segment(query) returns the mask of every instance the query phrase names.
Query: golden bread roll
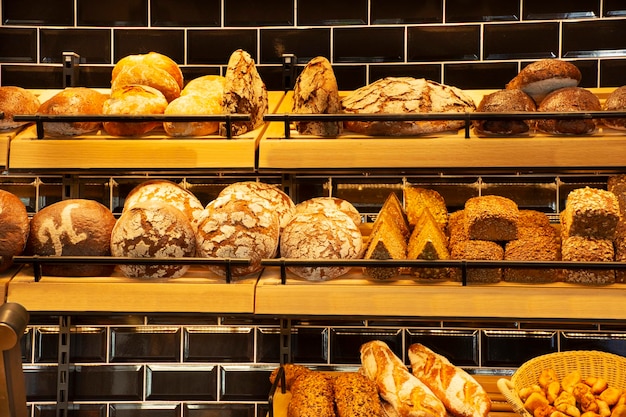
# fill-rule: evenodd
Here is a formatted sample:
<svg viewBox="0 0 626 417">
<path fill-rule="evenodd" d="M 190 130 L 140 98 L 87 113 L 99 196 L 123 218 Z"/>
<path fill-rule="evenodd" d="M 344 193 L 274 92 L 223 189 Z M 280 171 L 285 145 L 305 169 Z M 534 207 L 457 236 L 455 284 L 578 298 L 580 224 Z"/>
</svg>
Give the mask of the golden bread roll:
<svg viewBox="0 0 626 417">
<path fill-rule="evenodd" d="M 4 190 L 0 190 L 0 261 L 0 271 L 4 271 L 13 265 L 13 256 L 21 255 L 25 248 L 28 238 L 30 230 L 30 222 L 26 207 L 16 195 Z"/>
<path fill-rule="evenodd" d="M 175 80 L 179 87 L 179 89 L 182 89 L 184 85 L 183 75 L 181 70 L 177 63 L 167 56 L 156 52 L 150 52 L 146 54 L 129 55 L 122 58 L 116 63 L 112 71 L 112 82 L 117 78 L 118 74 L 128 67 L 140 64 L 146 65 L 164 70 Z"/>
<path fill-rule="evenodd" d="M 112 115 L 140 115 L 163 114 L 168 104 L 167 100 L 159 90 L 148 86 L 140 85 L 129 85 L 113 92 L 110 98 L 106 100 L 103 106 L 103 114 Z M 147 133 L 160 125 L 160 122 L 128 122 L 124 121 L 120 122 L 109 121 L 103 123 L 104 130 L 110 135 L 119 136 L 138 136 Z"/>
<path fill-rule="evenodd" d="M 24 122 L 12 120 L 14 115 L 28 115 L 35 114 L 39 108 L 40 104 L 39 99 L 31 92 L 23 88 L 15 86 L 0 86 L 0 111 L 4 112 L 4 117 L 0 121 L 0 130 L 13 129 L 20 127 L 30 122 Z"/>
<path fill-rule="evenodd" d="M 570 87 L 574 87 L 578 85 L 582 77 L 580 70 L 573 64 L 569 62 L 557 59 L 547 59 L 534 62 L 525 67 L 506 85 L 506 89 L 520 89 L 533 98 L 538 105 L 550 92 L 560 89 Z"/>
<path fill-rule="evenodd" d="M 80 87 L 67 87 L 49 99 L 42 103 L 38 110 L 38 113 L 49 115 L 102 115 L 104 102 L 108 99 L 108 96 L 90 88 Z M 55 136 L 71 136 L 84 134 L 96 131 L 101 128 L 101 122 L 87 121 L 83 122 L 57 123 L 50 122 L 44 124 L 44 130 L 45 134 Z"/>
<path fill-rule="evenodd" d="M 112 93 L 127 86 L 134 85 L 143 85 L 152 87 L 158 90 L 164 95 L 169 103 L 180 96 L 180 87 L 175 79 L 166 71 L 160 68 L 144 64 L 136 64 L 138 65 L 129 66 L 123 69 L 111 83 L 111 89 Z"/>
<path fill-rule="evenodd" d="M 213 115 L 222 113 L 222 108 L 221 101 L 216 100 L 197 94 L 189 94 L 184 96 L 181 96 L 170 102 L 164 112 L 165 115 Z M 216 133 L 219 128 L 219 121 L 201 121 L 175 122 L 167 121 L 162 124 L 164 129 L 167 134 L 174 137 L 197 136 L 204 136 Z"/>
<path fill-rule="evenodd" d="M 180 95 L 183 96 L 193 94 L 198 94 L 207 97 L 207 98 L 223 100 L 225 81 L 226 81 L 225 77 L 217 75 L 205 75 L 193 79 L 188 82 L 182 90 Z"/>
<path fill-rule="evenodd" d="M 554 91 L 544 98 L 538 108 L 539 112 L 565 112 L 588 111 L 601 111 L 601 105 L 598 97 L 588 90 L 578 87 L 569 87 Z M 537 130 L 551 134 L 567 134 L 576 135 L 589 134 L 595 131 L 597 124 L 595 119 L 542 119 L 537 121 Z"/>
</svg>

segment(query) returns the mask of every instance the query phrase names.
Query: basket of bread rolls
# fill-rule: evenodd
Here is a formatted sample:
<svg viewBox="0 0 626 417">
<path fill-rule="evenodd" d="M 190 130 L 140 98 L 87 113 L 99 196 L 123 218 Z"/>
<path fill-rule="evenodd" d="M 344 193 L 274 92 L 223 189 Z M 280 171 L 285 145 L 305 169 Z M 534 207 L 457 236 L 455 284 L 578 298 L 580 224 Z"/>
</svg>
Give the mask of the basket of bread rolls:
<svg viewBox="0 0 626 417">
<path fill-rule="evenodd" d="M 502 378 L 498 380 L 498 388 L 515 411 L 525 417 L 626 417 L 626 357 L 604 352 L 589 350 L 578 350 L 547 354 L 536 357 L 526 362 L 516 370 L 510 379 Z"/>
</svg>

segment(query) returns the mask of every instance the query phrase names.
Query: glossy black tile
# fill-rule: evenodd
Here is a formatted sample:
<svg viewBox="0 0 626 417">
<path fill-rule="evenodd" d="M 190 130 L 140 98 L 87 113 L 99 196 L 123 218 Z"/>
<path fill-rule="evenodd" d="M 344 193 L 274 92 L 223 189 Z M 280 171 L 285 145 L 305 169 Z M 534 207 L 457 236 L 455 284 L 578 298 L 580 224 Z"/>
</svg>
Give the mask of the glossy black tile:
<svg viewBox="0 0 626 417">
<path fill-rule="evenodd" d="M 445 357 L 456 366 L 479 366 L 479 355 L 478 346 L 479 332 L 475 330 L 412 330 L 408 329 L 406 336 L 407 349 L 411 344 L 420 343 Z"/>
<path fill-rule="evenodd" d="M 600 87 L 618 87 L 626 84 L 626 59 L 616 59 L 614 60 L 600 60 Z"/>
<path fill-rule="evenodd" d="M 330 59 L 330 39 L 331 29 L 321 28 L 313 28 L 309 29 L 260 29 L 260 64 L 282 64 L 282 58 L 283 54 L 294 54 L 298 58 L 298 62 L 305 63 L 317 56 L 323 56 Z"/>
<path fill-rule="evenodd" d="M 22 363 L 32 363 L 33 343 L 33 337 L 34 329 L 27 327 L 24 334 L 19 341 L 20 348 L 22 355 Z"/>
<path fill-rule="evenodd" d="M 491 21 L 512 21 L 519 20 L 520 12 L 520 3 L 516 1 L 482 0 L 447 0 L 445 3 L 445 18 L 448 23 L 454 22 Z"/>
<path fill-rule="evenodd" d="M 106 315 L 84 315 L 72 316 L 71 321 L 71 325 L 82 326 L 121 326 L 125 325 L 136 326 L 142 325 L 146 321 L 146 317 L 141 315 L 135 315 L 131 314 L 127 315 Z M 110 87 L 110 82 L 112 66 L 97 68 L 104 68 L 108 72 L 109 84 Z M 81 66 L 81 72 L 84 67 Z M 58 318 L 56 323 L 58 325 Z"/>
<path fill-rule="evenodd" d="M 603 0 L 603 15 L 607 17 L 621 17 L 626 16 L 626 4 L 621 0 Z"/>
<path fill-rule="evenodd" d="M 218 0 L 151 0 L 151 26 L 171 26 L 194 27 L 199 26 L 208 27 L 219 26 L 221 22 L 221 2 Z"/>
<path fill-rule="evenodd" d="M 57 366 L 24 365 L 23 369 L 25 384 L 26 399 L 30 402 L 37 401 L 56 401 L 57 383 Z"/>
<path fill-rule="evenodd" d="M 79 328 L 72 331 L 70 335 L 70 360 L 72 363 L 83 362 L 106 362 L 107 342 L 106 328 Z M 58 360 L 58 351 L 59 337 L 58 330 L 52 329 L 41 328 L 35 330 L 34 335 L 35 340 L 34 347 L 34 361 L 37 363 L 56 363 Z"/>
<path fill-rule="evenodd" d="M 107 405 L 103 404 L 68 404 L 68 410 L 67 417 L 107 417 Z M 56 405 L 34 405 L 34 417 L 57 417 Z"/>
<path fill-rule="evenodd" d="M 404 24 L 427 23 L 442 23 L 443 19 L 443 4 L 441 0 L 426 0 L 418 2 L 410 0 L 370 0 L 370 24 Z"/>
<path fill-rule="evenodd" d="M 262 401 L 267 400 L 267 396 L 271 387 L 269 377 L 273 368 L 266 367 L 242 366 L 227 366 L 221 367 L 221 373 L 220 398 L 224 401 Z"/>
<path fill-rule="evenodd" d="M 251 55 L 253 59 L 257 60 L 257 30 L 247 29 L 219 29 L 199 30 L 189 29 L 188 34 L 187 58 L 189 64 L 209 64 L 226 65 L 232 52 L 238 49 L 242 49 L 246 51 Z"/>
<path fill-rule="evenodd" d="M 482 366 L 492 366 L 517 367 L 533 357 L 557 351 L 558 335 L 556 332 L 541 331 L 497 331 L 483 331 L 481 336 Z"/>
<path fill-rule="evenodd" d="M 247 26 L 289 26 L 294 25 L 294 11 L 293 0 L 268 0 L 261 2 L 253 0 L 224 0 L 224 26 L 228 27 Z"/>
<path fill-rule="evenodd" d="M 605 20 L 570 22 L 564 22 L 562 32 L 562 56 L 565 58 L 588 57 L 604 57 L 623 56 L 626 52 L 626 19 L 607 19 Z"/>
<path fill-rule="evenodd" d="M 396 62 L 403 61 L 404 57 L 404 29 L 397 27 L 365 27 L 363 28 L 335 28 L 333 32 L 334 41 L 333 56 L 333 62 Z"/>
<path fill-rule="evenodd" d="M 283 80 L 284 76 L 282 66 L 274 65 L 271 66 L 266 65 L 262 66 L 258 66 L 257 68 L 261 77 L 269 91 L 281 91 L 283 88 Z"/>
<path fill-rule="evenodd" d="M 179 417 L 181 412 L 181 406 L 176 404 L 160 404 L 156 405 L 150 404 L 122 404 L 111 404 L 109 407 L 109 416 L 112 417 Z"/>
<path fill-rule="evenodd" d="M 67 385 L 70 386 L 69 401 L 138 401 L 142 399 L 143 395 L 143 375 L 144 371 L 142 366 L 134 365 L 97 365 L 93 366 L 76 366 L 70 374 L 70 378 Z"/>
<path fill-rule="evenodd" d="M 297 328 L 292 328 L 291 341 L 292 362 L 297 363 L 326 363 L 328 360 L 328 328 L 319 328 L 299 327 Z M 265 328 L 259 328 L 257 331 L 257 362 L 262 363 L 273 363 L 280 362 L 280 334 L 279 329 Z"/>
<path fill-rule="evenodd" d="M 40 59 L 42 63 L 63 63 L 63 52 L 69 51 L 77 53 L 80 57 L 80 63 L 101 64 L 105 64 L 110 63 L 111 50 L 110 37 L 110 31 L 105 29 L 40 29 L 41 52 Z"/>
<path fill-rule="evenodd" d="M 581 72 L 582 77 L 579 86 L 586 88 L 595 88 L 599 86 L 599 60 L 573 60 L 572 63 L 578 67 Z"/>
<path fill-rule="evenodd" d="M 137 29 L 139 30 L 127 29 L 114 29 L 114 62 L 128 55 L 147 53 L 152 51 L 161 53 L 169 57 L 180 64 L 184 63 L 184 30 L 178 30 L 154 29 L 149 30 Z"/>
<path fill-rule="evenodd" d="M 331 330 L 330 361 L 334 364 L 355 364 L 360 363 L 360 348 L 362 344 L 372 340 L 380 340 L 388 344 L 390 348 L 399 358 L 404 359 L 405 355 L 402 340 L 402 331 L 394 329 L 375 329 L 371 328 L 363 329 L 346 329 L 336 328 Z"/>
<path fill-rule="evenodd" d="M 411 27 L 407 29 L 408 34 L 407 57 L 407 61 L 438 61 L 461 60 L 476 60 L 480 59 L 480 47 L 481 29 L 479 25 L 460 25 L 458 26 L 435 25 L 431 26 L 421 26 Z"/>
<path fill-rule="evenodd" d="M 523 7 L 524 19 L 530 20 L 537 19 L 566 19 L 591 18 L 600 16 L 600 0 L 557 0 L 553 1 L 533 0 L 523 0 Z"/>
<path fill-rule="evenodd" d="M 74 0 L 26 0 L 22 1 L 8 0 L 2 0 L 2 23 L 6 25 L 49 25 L 72 26 L 74 23 Z"/>
<path fill-rule="evenodd" d="M 6 28 L 0 28 L 0 62 L 25 63 L 35 63 L 37 59 L 37 33 L 36 29 L 18 28 Z"/>
<path fill-rule="evenodd" d="M 386 77 L 406 77 L 423 78 L 439 82 L 441 81 L 441 65 L 437 64 L 413 64 L 409 65 L 400 64 L 396 65 L 371 65 L 369 68 L 369 78 L 368 83 L 371 83 L 379 79 Z"/>
<path fill-rule="evenodd" d="M 9 65 L 4 65 L 0 68 L 1 72 L 2 85 L 10 85 L 19 86 L 25 88 L 39 89 L 46 88 L 62 88 L 63 84 L 63 73 L 61 67 L 45 66 Z"/>
<path fill-rule="evenodd" d="M 146 399 L 150 401 L 215 401 L 217 398 L 217 384 L 218 368 L 215 366 L 206 367 L 204 366 L 195 366 L 175 365 L 165 366 L 153 365 L 147 367 L 146 374 Z"/>
<path fill-rule="evenodd" d="M 626 333 L 596 333 L 574 332 L 562 332 L 560 339 L 560 351 L 577 350 L 595 350 L 612 353 L 617 355 L 626 356 Z"/>
<path fill-rule="evenodd" d="M 110 362 L 134 362 L 138 361 L 177 362 L 180 360 L 181 332 L 180 328 L 123 328 L 111 328 L 111 343 Z"/>
<path fill-rule="evenodd" d="M 255 417 L 255 408 L 253 404 L 184 404 L 184 416 L 187 417 Z M 267 412 L 262 414 L 258 416 L 266 416 Z"/>
<path fill-rule="evenodd" d="M 217 327 L 215 328 L 191 328 L 185 329 L 184 335 L 184 361 L 193 362 L 252 362 L 254 359 L 254 331 L 250 328 L 227 328 Z"/>
<path fill-rule="evenodd" d="M 484 29 L 483 52 L 484 59 L 488 60 L 493 59 L 531 59 L 554 58 L 559 56 L 559 24 L 555 22 L 544 22 L 540 23 L 500 24 L 493 24 L 485 25 Z"/>
<path fill-rule="evenodd" d="M 456 86 L 463 89 L 502 89 L 518 72 L 518 68 L 516 63 L 504 62 L 499 63 L 449 64 L 444 64 L 444 83 L 450 85 Z"/>
<path fill-rule="evenodd" d="M 312 26 L 325 25 L 339 25 L 362 24 L 367 24 L 368 18 L 368 0 L 346 0 L 339 2 L 332 0 L 296 0 L 297 20 L 298 25 Z"/>
<path fill-rule="evenodd" d="M 88 0 L 77 0 L 77 24 L 81 26 L 134 26 L 143 27 L 148 26 L 148 0 L 112 0 L 105 2 L 96 2 Z"/>
</svg>

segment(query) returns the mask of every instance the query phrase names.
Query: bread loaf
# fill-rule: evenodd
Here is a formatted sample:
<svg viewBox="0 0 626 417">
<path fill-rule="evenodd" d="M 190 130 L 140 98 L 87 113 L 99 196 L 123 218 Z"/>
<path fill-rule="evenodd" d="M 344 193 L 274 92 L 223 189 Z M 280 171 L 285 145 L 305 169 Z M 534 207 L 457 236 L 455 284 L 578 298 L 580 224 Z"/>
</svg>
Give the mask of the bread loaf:
<svg viewBox="0 0 626 417">
<path fill-rule="evenodd" d="M 467 200 L 464 206 L 467 232 L 469 239 L 493 241 L 507 241 L 517 239 L 517 227 L 519 219 L 519 210 L 517 204 L 509 198 L 493 195 L 484 195 L 486 196 L 473 197 Z"/>
<path fill-rule="evenodd" d="M 80 87 L 68 87 L 56 94 L 54 96 L 42 103 L 37 112 L 46 115 L 101 115 L 103 112 L 103 106 L 108 96 L 90 88 Z M 84 134 L 96 131 L 101 127 L 100 121 L 85 121 L 81 122 L 60 123 L 54 122 L 44 123 L 44 130 L 45 134 L 55 136 L 71 136 Z"/>
<path fill-rule="evenodd" d="M 410 346 L 408 352 L 412 374 L 425 384 L 443 403 L 451 415 L 458 417 L 487 417 L 491 409 L 491 401 L 485 389 L 470 375 L 461 368 L 454 365 L 445 357 L 433 351 L 422 344 L 417 343 Z"/>
<path fill-rule="evenodd" d="M 294 86 L 294 99 L 292 113 L 303 114 L 335 114 L 341 112 L 341 101 L 339 97 L 337 82 L 330 62 L 325 57 L 317 57 L 309 61 L 297 79 Z M 297 131 L 302 134 L 325 136 L 338 136 L 342 131 L 342 122 L 330 122 L 304 121 L 295 123 Z"/>
<path fill-rule="evenodd" d="M 560 261 L 560 245 L 555 235 L 549 236 L 542 234 L 542 228 L 537 227 L 533 228 L 525 227 L 524 229 L 529 229 L 528 233 L 518 239 L 507 242 L 505 246 L 504 259 L 512 261 Z M 555 282 L 560 279 L 560 273 L 558 269 L 550 268 L 505 268 L 503 272 L 503 280 L 509 282 L 536 283 L 544 283 Z"/>
<path fill-rule="evenodd" d="M 504 259 L 504 249 L 497 243 L 492 241 L 476 240 L 466 240 L 455 243 L 451 248 L 451 258 L 458 260 L 490 260 L 499 261 Z M 495 283 L 501 281 L 502 277 L 502 268 L 468 268 L 466 279 L 468 283 Z M 454 279 L 461 280 L 460 270 L 454 272 Z"/>
<path fill-rule="evenodd" d="M 183 212 L 171 205 L 161 201 L 149 200 L 134 205 L 122 213 L 111 234 L 111 252 L 113 256 L 120 257 L 143 258 L 179 258 L 195 256 L 195 233 L 187 217 Z M 154 264 L 130 264 L 118 266 L 126 277 L 150 279 L 181 277 L 189 269 L 189 265 L 175 264 L 158 265 Z"/>
<path fill-rule="evenodd" d="M 447 245 L 447 239 L 444 233 L 439 226 L 428 208 L 425 207 L 419 220 L 416 224 L 409 238 L 407 258 L 413 260 L 446 260 L 450 259 L 450 254 Z M 412 272 L 416 277 L 426 279 L 444 279 L 448 278 L 449 272 L 447 268 L 432 268 L 414 267 Z"/>
<path fill-rule="evenodd" d="M 569 62 L 557 59 L 546 59 L 531 63 L 522 69 L 506 86 L 507 89 L 520 89 L 533 98 L 536 103 L 540 103 L 547 95 L 553 91 L 564 88 L 577 86 L 581 80 L 582 76 L 580 70 L 573 64 Z"/>
<path fill-rule="evenodd" d="M 4 112 L 4 117 L 0 119 L 0 130 L 16 129 L 28 123 L 23 121 L 15 121 L 13 118 L 14 115 L 30 115 L 36 113 L 40 105 L 39 99 L 31 92 L 18 86 L 0 86 L 0 111 Z"/>
<path fill-rule="evenodd" d="M 571 191 L 568 195 L 565 208 L 560 215 L 561 229 L 562 233 L 565 237 L 572 236 L 578 236 L 612 240 L 615 234 L 615 230 L 620 219 L 619 204 L 616 195 L 605 190 L 588 187 L 584 187 Z"/>
<path fill-rule="evenodd" d="M 333 385 L 336 409 L 338 417 L 383 417 L 384 415 L 380 398 L 376 384 L 366 376 L 360 373 L 354 372 L 344 372 L 333 378 Z"/>
<path fill-rule="evenodd" d="M 477 111 L 486 113 L 499 112 L 532 112 L 536 111 L 536 106 L 534 100 L 520 89 L 509 89 L 507 90 L 500 90 L 484 96 L 478 106 Z M 533 129 L 535 124 L 532 120 L 499 120 L 475 120 L 472 125 L 478 134 L 489 135 L 519 135 L 527 133 Z"/>
<path fill-rule="evenodd" d="M 16 195 L 4 190 L 0 190 L 0 272 L 5 271 L 13 265 L 13 256 L 17 256 L 22 254 L 25 248 L 28 239 L 30 228 L 30 222 L 26 207 Z"/>
<path fill-rule="evenodd" d="M 446 417 L 446 410 L 443 404 L 423 382 L 409 372 L 404 364 L 384 342 L 375 340 L 363 344 L 360 349 L 362 369 L 365 375 L 376 383 L 380 396 L 390 404 L 400 417 Z"/>
<path fill-rule="evenodd" d="M 218 75 L 209 75 L 211 74 L 197 77 L 187 82 L 187 83 L 181 91 L 181 96 L 190 95 L 200 95 L 204 97 L 221 101 L 223 100 L 225 81 L 225 77 Z"/>
<path fill-rule="evenodd" d="M 626 262 L 626 221 L 622 220 L 618 224 L 616 231 L 614 243 L 614 257 L 616 262 Z M 626 283 L 626 269 L 616 269 L 615 276 L 616 282 L 621 283 Z"/>
<path fill-rule="evenodd" d="M 137 85 L 129 85 L 112 92 L 111 97 L 104 102 L 103 109 L 103 114 L 110 115 L 140 115 L 163 114 L 168 104 L 167 100 L 160 91 L 149 86 Z M 139 122 L 125 121 L 119 122 L 113 121 L 103 122 L 103 127 L 108 134 L 115 136 L 139 136 L 149 132 L 159 126 L 161 122 Z"/>
<path fill-rule="evenodd" d="M 122 58 L 116 63 L 112 71 L 112 83 L 116 79 L 119 73 L 130 67 L 137 65 L 146 65 L 150 67 L 158 68 L 167 72 L 177 83 L 180 89 L 182 89 L 184 85 L 183 75 L 177 63 L 167 56 L 156 52 L 150 52 L 146 54 L 129 55 Z"/>
<path fill-rule="evenodd" d="M 466 223 L 465 215 L 465 211 L 463 210 L 458 210 L 450 214 L 448 222 L 447 232 L 450 251 L 453 246 L 462 241 L 469 240 Z"/>
<path fill-rule="evenodd" d="M 593 262 L 610 262 L 614 260 L 614 246 L 611 240 L 577 236 L 570 236 L 562 240 L 562 257 L 563 261 Z M 611 269 L 590 269 L 579 268 L 575 269 L 566 269 L 564 273 L 564 281 L 571 283 L 599 285 L 604 284 L 611 284 L 615 282 L 615 271 Z"/>
<path fill-rule="evenodd" d="M 38 211 L 32 218 L 28 246 L 28 252 L 40 256 L 109 256 L 111 233 L 115 224 L 115 218 L 109 209 L 96 201 L 84 199 L 67 199 L 47 206 Z M 49 264 L 42 267 L 42 272 L 47 275 L 62 276 L 109 276 L 115 267 L 109 265 L 87 264 Z"/>
<path fill-rule="evenodd" d="M 622 221 L 626 221 L 626 174 L 610 175 L 607 181 L 607 190 L 613 193 L 616 197 L 619 205 L 620 217 Z"/>
<path fill-rule="evenodd" d="M 305 366 L 291 363 L 287 363 L 282 366 L 284 372 L 285 380 L 285 386 L 286 390 L 290 390 L 292 385 L 299 376 L 305 373 L 314 372 Z M 271 383 L 274 384 L 276 380 L 280 367 L 272 371 L 269 378 Z"/>
<path fill-rule="evenodd" d="M 391 259 L 400 260 L 406 259 L 407 255 L 407 243 L 405 237 L 395 221 L 391 219 L 389 214 L 384 212 L 378 216 L 368 239 L 367 249 L 365 250 L 364 259 L 381 260 L 387 260 Z M 400 274 L 400 268 L 396 267 L 364 267 L 363 269 L 365 274 L 377 280 L 384 280 L 389 279 Z"/>
<path fill-rule="evenodd" d="M 626 85 L 615 89 L 607 98 L 603 104 L 603 110 L 608 111 L 626 111 Z M 614 129 L 622 130 L 626 130 L 626 118 L 606 118 L 601 121 L 607 126 Z"/>
<path fill-rule="evenodd" d="M 423 188 L 415 186 L 405 186 L 403 192 L 404 192 L 405 208 L 409 224 L 413 227 L 417 224 L 425 208 L 428 208 L 435 220 L 442 230 L 445 230 L 448 220 L 448 210 L 444 199 L 437 190 Z"/>
<path fill-rule="evenodd" d="M 388 77 L 376 81 L 354 91 L 342 100 L 342 106 L 345 113 L 361 113 L 376 114 L 389 113 L 393 114 L 447 112 L 470 112 L 475 110 L 475 105 L 472 98 L 468 96 L 460 89 L 423 79 L 416 79 L 408 77 Z M 377 121 L 344 121 L 344 127 L 348 130 L 368 135 L 383 135 L 387 136 L 410 135 L 416 135 L 457 130 L 464 126 L 464 121 L 434 120 L 430 121 L 399 121 L 395 122 Z"/>
<path fill-rule="evenodd" d="M 180 96 L 180 87 L 176 80 L 166 71 L 157 67 L 144 64 L 136 64 L 138 65 L 129 66 L 120 71 L 112 82 L 111 87 L 112 93 L 120 89 L 134 85 L 142 85 L 154 88 L 162 93 L 169 103 Z"/>
<path fill-rule="evenodd" d="M 591 91 L 578 87 L 570 87 L 554 91 L 544 98 L 538 108 L 539 112 L 564 112 L 587 111 L 601 111 L 601 105 L 599 99 Z M 537 129 L 543 132 L 551 134 L 567 134 L 578 135 L 589 134 L 595 131 L 597 123 L 595 119 L 542 119 L 537 121 Z"/>
<path fill-rule="evenodd" d="M 296 213 L 307 212 L 323 212 L 328 209 L 336 209 L 343 212 L 350 217 L 358 227 L 361 223 L 361 215 L 357 209 L 349 201 L 336 197 L 315 197 L 301 202 L 296 205 Z"/>
<path fill-rule="evenodd" d="M 242 50 L 236 50 L 230 57 L 225 75 L 224 98 L 224 112 L 228 114 L 250 114 L 250 121 L 233 122 L 231 126 L 231 135 L 237 136 L 260 127 L 264 123 L 263 118 L 268 110 L 268 95 L 266 87 L 257 70 L 253 59 L 248 53 Z M 222 123 L 220 127 L 220 134 L 227 135 L 226 124 Z"/>
<path fill-rule="evenodd" d="M 301 375 L 295 380 L 291 387 L 291 392 L 292 396 L 289 402 L 287 412 L 287 417 L 335 417 L 334 393 L 332 381 L 328 377 L 321 373 L 317 372 L 309 372 Z"/>
</svg>

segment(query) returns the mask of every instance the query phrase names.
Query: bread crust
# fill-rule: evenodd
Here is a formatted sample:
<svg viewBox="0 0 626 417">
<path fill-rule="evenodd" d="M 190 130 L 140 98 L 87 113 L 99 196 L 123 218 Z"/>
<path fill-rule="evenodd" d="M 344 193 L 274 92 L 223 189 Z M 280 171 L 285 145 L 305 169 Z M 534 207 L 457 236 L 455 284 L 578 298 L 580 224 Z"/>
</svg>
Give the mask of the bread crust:
<svg viewBox="0 0 626 417">
<path fill-rule="evenodd" d="M 506 90 L 500 90 L 484 96 L 478 106 L 477 112 L 532 112 L 536 111 L 536 106 L 532 98 L 521 90 L 517 89 L 510 89 Z M 503 135 L 507 136 L 525 134 L 532 130 L 535 124 L 534 120 L 474 120 L 473 126 L 477 133 L 489 135 Z"/>
<path fill-rule="evenodd" d="M 180 96 L 180 87 L 176 80 L 165 70 L 158 67 L 152 66 L 145 64 L 138 64 L 125 67 L 111 83 L 111 89 L 112 93 L 129 85 L 143 85 L 152 87 L 158 90 L 164 95 L 169 103 Z"/>
<path fill-rule="evenodd" d="M 110 115 L 138 115 L 163 114 L 168 104 L 167 100 L 159 90 L 148 86 L 140 85 L 129 85 L 112 92 L 111 97 L 104 102 L 103 109 L 103 114 Z M 103 123 L 104 130 L 109 134 L 115 136 L 139 136 L 149 132 L 159 126 L 161 122 L 116 122 L 110 121 Z"/>
<path fill-rule="evenodd" d="M 0 260 L 0 272 L 9 269 L 13 264 L 13 256 L 17 256 L 22 254 L 26 245 L 30 231 L 30 222 L 26 207 L 17 196 L 5 190 L 0 190 Z"/>
<path fill-rule="evenodd" d="M 467 233 L 470 239 L 493 241 L 507 241 L 517 239 L 517 227 L 519 220 L 519 210 L 517 204 L 509 198 L 493 195 L 486 195 L 471 198 L 466 201 L 464 210 L 465 214 Z"/>
<path fill-rule="evenodd" d="M 562 88 L 573 87 L 578 85 L 582 77 L 580 70 L 573 64 L 569 62 L 557 59 L 547 59 L 534 62 L 525 67 L 506 85 L 506 89 L 520 89 L 530 96 L 539 104 L 551 92 Z"/>
<path fill-rule="evenodd" d="M 49 99 L 42 103 L 38 110 L 38 113 L 49 115 L 102 115 L 104 103 L 108 98 L 108 96 L 90 88 L 80 87 L 67 87 Z M 59 136 L 72 136 L 84 134 L 97 131 L 101 128 L 101 122 L 86 121 L 84 122 L 58 123 L 44 123 L 44 131 L 46 135 Z"/>
<path fill-rule="evenodd" d="M 38 98 L 31 92 L 23 88 L 15 86 L 0 86 L 0 111 L 4 112 L 4 117 L 0 121 L 0 130 L 16 129 L 30 122 L 16 121 L 13 118 L 14 115 L 22 115 L 35 114 L 39 108 L 40 102 Z"/>
<path fill-rule="evenodd" d="M 122 58 L 116 63 L 112 71 L 112 83 L 117 78 L 118 74 L 128 67 L 140 64 L 162 69 L 168 73 L 176 82 L 181 90 L 184 86 L 184 81 L 182 72 L 177 63 L 166 55 L 152 51 L 146 54 L 141 54 L 129 55 Z"/>
<path fill-rule="evenodd" d="M 610 111 L 626 111 L 626 86 L 622 86 L 615 89 L 607 98 L 603 104 L 603 110 Z M 626 130 L 626 118 L 606 118 L 601 121 L 607 126 L 614 129 L 622 130 Z"/>
<path fill-rule="evenodd" d="M 315 197 L 301 202 L 296 205 L 296 213 L 307 212 L 315 212 L 317 211 L 322 212 L 328 209 L 336 209 L 343 212 L 352 219 L 356 226 L 358 226 L 362 223 L 361 215 L 357 209 L 349 201 L 336 197 Z"/>
<path fill-rule="evenodd" d="M 582 111 L 597 111 L 601 110 L 601 105 L 598 97 L 588 90 L 580 87 L 569 87 L 560 89 L 552 92 L 542 101 L 538 108 L 539 112 L 559 112 Z M 537 121 L 537 129 L 543 132 L 551 134 L 565 134 L 578 135 L 589 134 L 595 131 L 597 124 L 595 119 L 542 119 Z"/>
</svg>

